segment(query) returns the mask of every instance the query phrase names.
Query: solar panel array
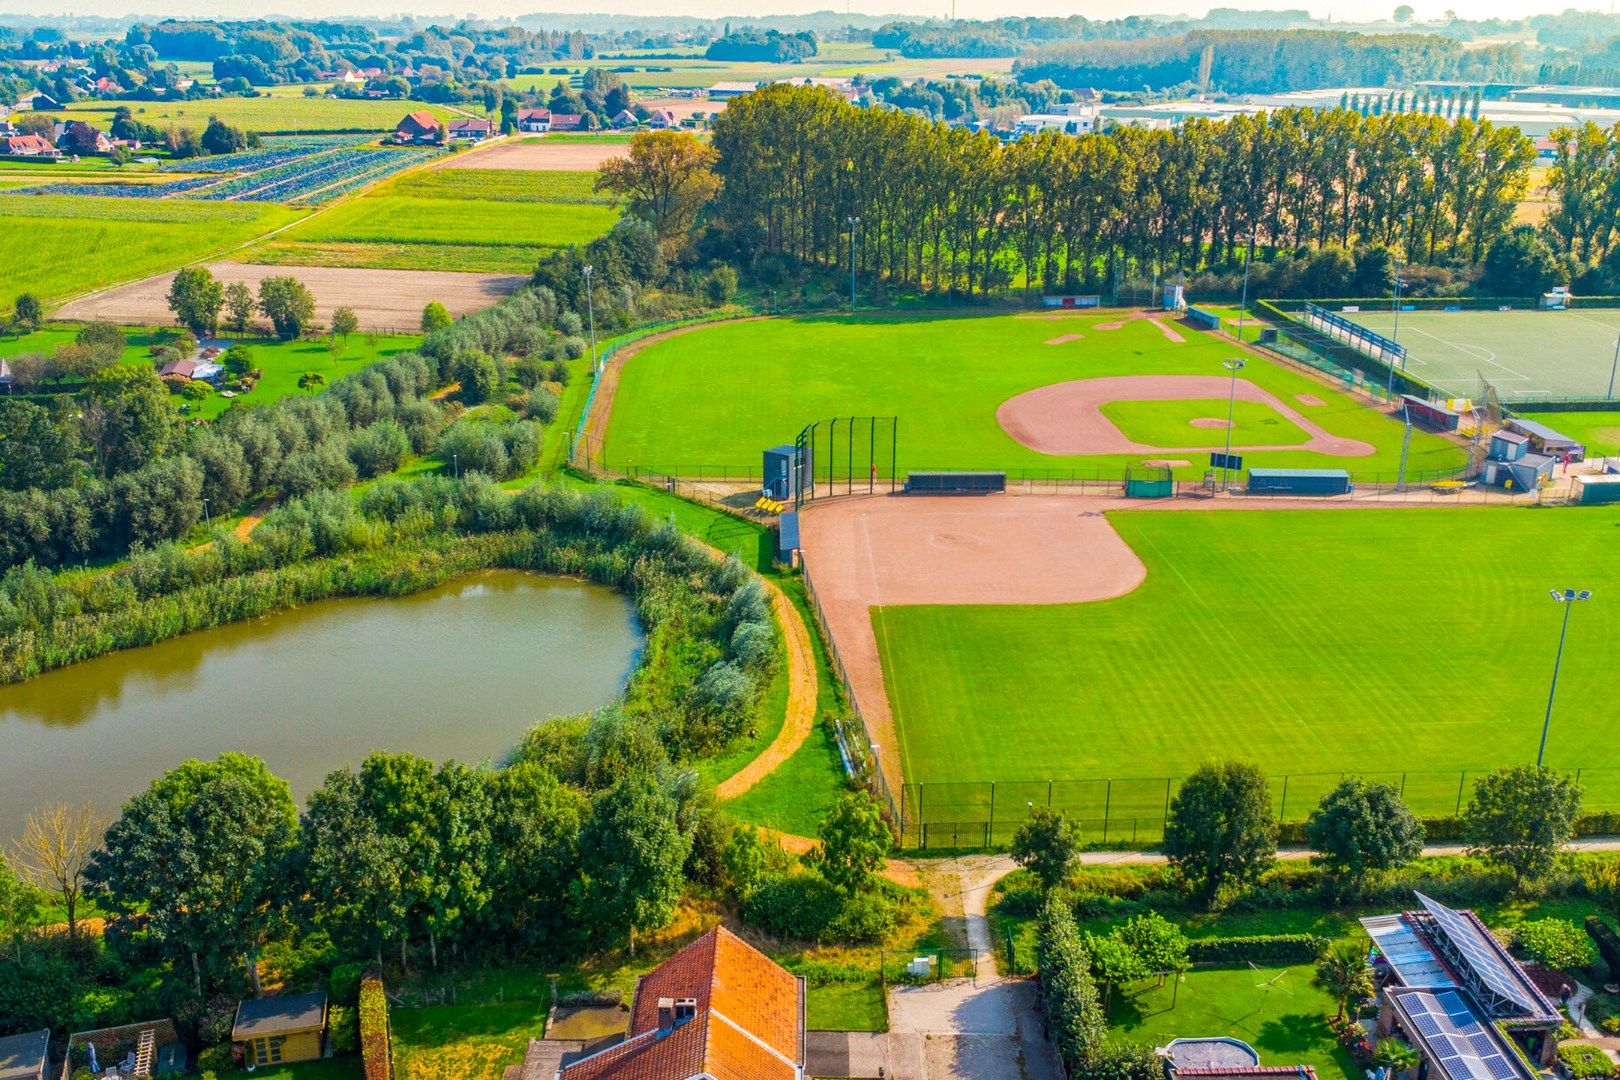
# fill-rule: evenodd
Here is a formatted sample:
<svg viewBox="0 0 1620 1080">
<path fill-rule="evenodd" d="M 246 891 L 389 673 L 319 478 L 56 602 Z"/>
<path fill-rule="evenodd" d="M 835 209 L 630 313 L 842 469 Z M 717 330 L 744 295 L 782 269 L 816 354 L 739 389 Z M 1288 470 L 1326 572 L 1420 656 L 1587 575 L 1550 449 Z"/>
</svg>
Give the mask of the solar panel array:
<svg viewBox="0 0 1620 1080">
<path fill-rule="evenodd" d="M 1418 898 L 1430 915 L 1434 918 L 1447 939 L 1458 951 L 1474 972 L 1493 992 L 1517 1005 L 1528 1015 L 1538 1015 L 1543 1011 L 1503 960 L 1494 942 L 1486 940 L 1485 932 L 1461 914 L 1419 893 Z"/>
<path fill-rule="evenodd" d="M 1523 1080 L 1529 1074 L 1522 1064 L 1499 1044 L 1462 996 L 1456 990 L 1442 990 L 1437 992 L 1399 991 L 1399 999 L 1421 1039 L 1452 1080 Z"/>
</svg>

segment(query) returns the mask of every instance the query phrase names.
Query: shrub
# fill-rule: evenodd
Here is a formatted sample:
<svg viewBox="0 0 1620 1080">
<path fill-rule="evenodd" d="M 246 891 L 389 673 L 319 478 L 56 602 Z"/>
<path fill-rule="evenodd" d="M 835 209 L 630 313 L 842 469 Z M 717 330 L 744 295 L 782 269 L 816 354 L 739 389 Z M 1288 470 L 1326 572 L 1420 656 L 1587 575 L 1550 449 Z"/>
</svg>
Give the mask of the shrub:
<svg viewBox="0 0 1620 1080">
<path fill-rule="evenodd" d="M 350 1006 L 357 1005 L 361 980 L 365 970 L 365 965 L 358 963 L 344 963 L 333 968 L 328 979 L 328 992 L 333 1003 Z"/>
<path fill-rule="evenodd" d="M 331 1004 L 328 1013 L 328 1044 L 331 1052 L 335 1054 L 351 1054 L 357 1049 L 358 1043 L 357 1012 L 354 1006 Z"/>
<path fill-rule="evenodd" d="M 1584 928 L 1593 941 L 1612 974 L 1620 973 L 1620 936 L 1598 915 L 1588 915 L 1584 921 Z"/>
<path fill-rule="evenodd" d="M 234 1049 L 231 1044 L 225 1043 L 206 1047 L 199 1052 L 196 1063 L 199 1071 L 222 1073 L 234 1071 L 236 1067 Z"/>
<path fill-rule="evenodd" d="M 1042 910 L 1037 935 L 1037 963 L 1050 1035 L 1070 1075 L 1089 1075 L 1106 1044 L 1107 1025 L 1091 971 L 1091 959 L 1072 915 L 1065 905 L 1049 901 Z"/>
<path fill-rule="evenodd" d="M 1591 939 L 1571 921 L 1554 918 L 1546 918 L 1525 923 L 1514 931 L 1514 944 L 1532 960 L 1545 967 L 1563 971 L 1569 971 L 1590 966 L 1596 962 L 1597 952 Z"/>
<path fill-rule="evenodd" d="M 1573 1080 L 1590 1080 L 1590 1078 L 1607 1078 L 1616 1076 L 1616 1068 L 1614 1063 L 1602 1049 L 1596 1046 L 1581 1044 L 1583 1045 L 1560 1045 L 1558 1052 L 1559 1058 Z"/>
<path fill-rule="evenodd" d="M 1251 963 L 1272 965 L 1314 963 L 1320 956 L 1327 943 L 1326 939 L 1311 934 L 1280 934 L 1239 937 L 1218 937 L 1194 939 L 1189 942 L 1188 957 L 1194 963 Z"/>
<path fill-rule="evenodd" d="M 365 1080 L 392 1080 L 391 1041 L 388 1006 L 382 977 L 375 972 L 369 972 L 361 979 L 358 1002 L 358 1017 L 359 1039 Z"/>
<path fill-rule="evenodd" d="M 536 386 L 525 396 L 524 413 L 529 418 L 547 424 L 554 420 L 559 406 L 559 398 L 555 391 L 545 386 Z"/>
<path fill-rule="evenodd" d="M 801 873 L 768 878 L 759 883 L 743 904 L 742 913 L 744 921 L 774 937 L 820 942 L 825 939 L 843 910 L 843 898 L 835 888 L 818 874 Z"/>
</svg>

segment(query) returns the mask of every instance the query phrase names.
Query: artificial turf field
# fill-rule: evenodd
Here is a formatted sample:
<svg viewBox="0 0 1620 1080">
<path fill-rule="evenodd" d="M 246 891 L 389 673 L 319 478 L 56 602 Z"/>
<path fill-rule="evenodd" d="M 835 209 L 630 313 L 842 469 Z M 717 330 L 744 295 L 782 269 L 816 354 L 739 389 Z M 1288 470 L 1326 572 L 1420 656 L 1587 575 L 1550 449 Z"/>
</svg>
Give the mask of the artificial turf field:
<svg viewBox="0 0 1620 1080">
<path fill-rule="evenodd" d="M 990 784 L 999 781 L 997 826 L 1009 832 L 1029 801 L 1051 799 L 1089 822 L 1107 812 L 1112 828 L 1154 838 L 1172 779 L 1211 759 L 1235 757 L 1256 762 L 1273 777 L 1274 794 L 1289 773 L 1285 816 L 1301 819 L 1344 770 L 1400 782 L 1420 815 L 1454 813 L 1463 771 L 1534 761 L 1562 609 L 1548 598 L 1549 587 L 1591 588 L 1598 599 L 1575 610 L 1547 752 L 1549 765 L 1581 773 L 1591 807 L 1620 807 L 1620 752 L 1613 644 L 1620 636 L 1620 509 L 1439 508 L 1376 510 L 1152 511 L 1114 513 L 1109 520 L 1148 567 L 1144 585 L 1119 599 L 1083 605 L 890 607 L 871 612 L 893 709 L 913 821 L 984 821 Z"/>
<path fill-rule="evenodd" d="M 795 317 L 718 324 L 673 337 L 643 349 L 624 366 L 602 454 L 609 468 L 639 466 L 677 475 L 759 474 L 761 450 L 791 441 L 805 424 L 837 416 L 898 416 L 898 469 L 1098 470 L 1114 476 L 1142 455 L 1053 456 L 1015 442 L 997 423 L 996 407 L 1019 393 L 1053 383 L 1114 375 L 1224 375 L 1221 362 L 1235 351 L 1231 342 L 1184 329 L 1185 343 L 1172 342 L 1149 321 L 1129 318 L 1119 330 L 1096 330 L 1096 324 L 1117 322 L 1124 316 L 1117 311 L 1058 319 L 1006 315 L 970 316 L 917 314 Z M 1376 445 L 1373 457 L 1343 458 L 1294 449 L 1248 454 L 1250 465 L 1346 468 L 1359 480 L 1393 479 L 1400 458 L 1401 425 L 1297 371 L 1254 357 L 1242 376 L 1288 402 L 1332 434 Z M 1446 439 L 1420 432 L 1414 435 L 1409 467 L 1413 475 L 1453 470 L 1466 464 L 1466 452 Z M 1187 427 L 1178 447 L 1212 443 L 1210 431 Z M 1205 463 L 1199 460 L 1178 471 L 1183 478 L 1201 477 Z M 1301 394 L 1322 399 L 1321 407 L 1297 403 Z M 1073 334 L 1082 339 L 1051 345 L 1045 342 Z"/>
<path fill-rule="evenodd" d="M 1536 400 L 1603 397 L 1607 394 L 1620 330 L 1620 309 L 1576 309 L 1564 311 L 1403 311 L 1399 314 L 1398 341 L 1408 349 L 1407 373 L 1452 396 L 1480 398 L 1483 378 L 1493 385 L 1504 402 L 1519 402 L 1531 407 Z M 1394 312 L 1367 310 L 1344 317 L 1386 336 L 1396 332 Z"/>
</svg>

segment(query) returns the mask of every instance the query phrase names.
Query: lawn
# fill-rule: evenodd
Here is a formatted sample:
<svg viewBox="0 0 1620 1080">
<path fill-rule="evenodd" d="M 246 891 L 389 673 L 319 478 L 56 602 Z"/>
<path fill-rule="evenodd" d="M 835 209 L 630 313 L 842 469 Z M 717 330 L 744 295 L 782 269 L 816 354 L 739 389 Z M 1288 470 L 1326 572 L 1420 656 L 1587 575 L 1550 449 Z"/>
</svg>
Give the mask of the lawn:
<svg viewBox="0 0 1620 1080">
<path fill-rule="evenodd" d="M 1585 444 L 1588 458 L 1620 455 L 1620 411 L 1598 411 L 1594 412 L 1516 413 L 1521 418 L 1542 423 Z"/>
<path fill-rule="evenodd" d="M 1147 320 L 1131 320 L 1118 330 L 1095 330 L 1096 323 L 1119 321 L 1119 312 L 1059 319 L 998 315 L 915 315 L 811 316 L 716 324 L 651 345 L 625 366 L 606 440 L 606 463 L 613 467 L 641 465 L 680 475 L 722 469 L 758 473 L 761 449 L 791 440 L 807 423 L 843 415 L 899 417 L 899 469 L 1075 469 L 1117 472 L 1142 455 L 1053 456 L 1015 442 L 997 423 L 996 409 L 1005 400 L 1036 387 L 1083 378 L 1136 374 L 1220 375 L 1233 346 L 1224 340 L 1193 334 L 1183 343 L 1172 342 Z M 1255 358 L 1243 375 L 1287 403 L 1312 394 L 1327 405 L 1298 407 L 1331 434 L 1372 443 L 1378 451 L 1371 457 L 1337 458 L 1297 449 L 1247 454 L 1255 466 L 1345 467 L 1361 478 L 1393 477 L 1400 460 L 1401 425 L 1295 370 Z M 1460 445 L 1420 432 L 1413 438 L 1410 467 L 1413 473 L 1461 468 L 1467 459 Z M 1202 476 L 1202 461 L 1181 469 L 1184 479 Z M 1079 332 L 1082 340 L 1046 344 Z"/>
<path fill-rule="evenodd" d="M 1226 445 L 1228 434 L 1226 423 L 1228 402 L 1223 400 L 1171 400 L 1167 401 L 1116 401 L 1102 404 L 1100 412 L 1133 441 L 1156 447 L 1199 447 L 1220 448 Z M 1309 440 L 1309 434 L 1263 402 L 1232 402 L 1231 444 L 1235 447 L 1254 445 L 1298 445 Z M 1212 421 L 1216 423 L 1195 425 L 1193 421 Z"/>
<path fill-rule="evenodd" d="M 381 359 L 413 350 L 421 340 L 415 335 L 373 335 L 355 334 L 335 352 L 329 340 L 265 341 L 244 341 L 253 352 L 253 364 L 265 373 L 251 392 L 229 400 L 217 392 L 193 405 L 188 415 L 211 420 L 237 402 L 247 405 L 265 405 L 291 394 L 308 392 L 297 387 L 298 379 L 306 372 L 320 373 L 328 385 Z M 151 363 L 143 349 L 135 362 Z"/>
<path fill-rule="evenodd" d="M 809 986 L 807 990 L 807 1026 L 810 1031 L 887 1031 L 888 1017 L 883 989 L 877 982 L 865 983 L 833 983 Z"/>
<path fill-rule="evenodd" d="M 1262 1066 L 1288 1066 L 1300 1064 L 1312 1066 L 1323 1080 L 1359 1080 L 1361 1075 L 1326 1024 L 1337 1008 L 1328 994 L 1311 986 L 1312 965 L 1282 967 L 1199 968 L 1184 973 L 1178 988 L 1167 979 L 1160 985 L 1149 979 L 1114 992 L 1109 1011 L 1110 1026 L 1118 1035 L 1159 1047 L 1178 1037 L 1232 1036 L 1245 1041 L 1259 1053 Z"/>
<path fill-rule="evenodd" d="M 586 243 L 610 230 L 620 214 L 616 207 L 601 203 L 577 183 L 557 181 L 553 173 L 506 170 L 427 170 L 382 186 L 292 229 L 247 254 L 248 260 L 275 264 L 528 273 L 542 253 L 564 246 Z"/>
<path fill-rule="evenodd" d="M 466 1005 L 442 1005 L 392 1009 L 390 1015 L 397 1080 L 499 1080 L 506 1066 L 521 1062 L 529 1039 L 543 1037 L 548 1004 L 544 996 Z"/>
<path fill-rule="evenodd" d="M 6 270 L 0 277 L 0 310 L 9 310 L 19 293 L 32 292 L 49 305 L 80 293 L 136 279 L 225 252 L 303 216 L 304 211 L 274 204 L 213 202 L 73 196 L 10 196 L 0 196 L 0 263 Z"/>
<path fill-rule="evenodd" d="M 398 119 L 413 111 L 429 111 L 444 121 L 457 115 L 444 107 L 416 101 L 338 99 L 271 96 L 249 98 L 232 97 L 195 101 L 129 103 L 119 102 L 87 101 L 70 104 L 62 111 L 71 118 L 84 119 L 103 128 L 109 126 L 115 109 L 128 103 L 137 120 L 160 128 L 186 126 L 200 134 L 212 116 L 229 124 L 263 134 L 374 132 L 379 135 L 393 131 Z"/>
<path fill-rule="evenodd" d="M 256 1080 L 360 1080 L 363 1074 L 359 1059 L 356 1055 L 301 1063 L 258 1066 L 252 1074 Z"/>
<path fill-rule="evenodd" d="M 1606 648 L 1620 637 L 1620 606 L 1601 600 L 1620 591 L 1620 565 L 1612 556 L 1620 528 L 1620 509 L 1418 508 L 1338 511 L 1153 511 L 1110 514 L 1110 521 L 1147 567 L 1146 583 L 1123 598 L 1083 605 L 891 607 L 873 610 L 908 783 L 925 782 L 923 819 L 984 821 L 989 784 L 939 787 L 941 781 L 1001 781 L 999 819 L 1009 828 L 1028 800 L 1045 799 L 1086 818 L 1091 831 L 1105 810 L 1119 838 L 1142 822 L 1154 841 L 1171 783 L 1206 760 L 1239 757 L 1265 768 L 1287 818 L 1300 819 L 1347 768 L 1396 781 L 1420 815 L 1451 815 L 1465 791 L 1461 774 L 1535 759 L 1560 614 L 1546 590 L 1571 584 L 1593 590 L 1600 600 L 1575 610 L 1546 755 L 1550 766 L 1581 771 L 1589 808 L 1620 807 L 1620 748 L 1610 733 L 1615 717 Z"/>
</svg>

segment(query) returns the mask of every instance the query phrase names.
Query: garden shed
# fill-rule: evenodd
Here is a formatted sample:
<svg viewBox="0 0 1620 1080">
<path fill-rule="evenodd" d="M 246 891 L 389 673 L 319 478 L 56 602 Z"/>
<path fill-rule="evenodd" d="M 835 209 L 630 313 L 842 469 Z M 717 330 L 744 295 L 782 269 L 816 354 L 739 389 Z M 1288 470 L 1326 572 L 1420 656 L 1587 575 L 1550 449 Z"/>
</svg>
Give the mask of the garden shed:
<svg viewBox="0 0 1620 1080">
<path fill-rule="evenodd" d="M 327 1015 L 327 995 L 323 992 L 306 993 L 244 1000 L 239 1004 L 232 1032 L 232 1041 L 243 1047 L 245 1063 L 250 1066 L 313 1060 L 322 1056 Z"/>
</svg>

